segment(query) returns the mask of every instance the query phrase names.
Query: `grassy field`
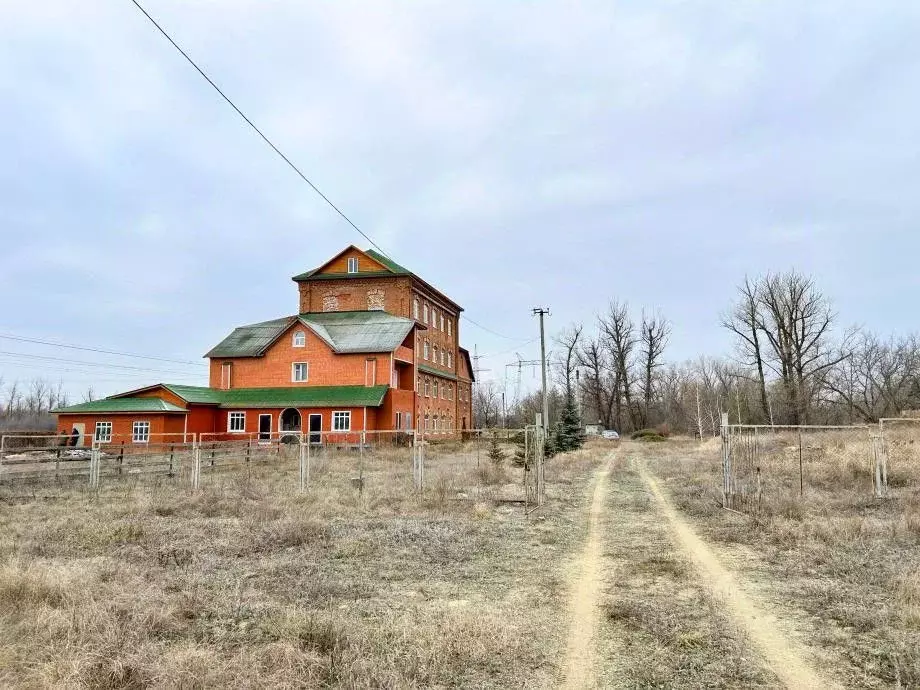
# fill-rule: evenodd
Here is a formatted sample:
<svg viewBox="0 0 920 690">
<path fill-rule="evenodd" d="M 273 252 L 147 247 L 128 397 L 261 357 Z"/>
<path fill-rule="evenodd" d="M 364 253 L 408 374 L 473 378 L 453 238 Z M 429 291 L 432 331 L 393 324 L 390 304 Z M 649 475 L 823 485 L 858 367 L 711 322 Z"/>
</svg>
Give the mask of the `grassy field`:
<svg viewBox="0 0 920 690">
<path fill-rule="evenodd" d="M 549 505 L 527 518 L 518 504 L 500 502 L 501 495 L 514 495 L 521 472 L 509 466 L 433 466 L 428 473 L 429 489 L 420 495 L 411 490 L 411 468 L 375 470 L 368 462 L 363 492 L 353 486 L 353 468 L 316 467 L 309 493 L 297 493 L 296 470 L 266 467 L 205 477 L 198 493 L 172 483 L 107 482 L 97 494 L 82 487 L 6 491 L 0 499 L 0 685 L 23 687 L 463 687 L 554 686 L 559 680 L 558 656 L 564 642 L 565 564 L 584 536 L 581 514 L 586 486 L 607 448 L 586 449 L 554 460 L 547 470 Z"/>
<path fill-rule="evenodd" d="M 743 515 L 721 510 L 719 442 L 670 442 L 663 444 L 631 446 L 630 453 L 643 460 L 660 479 L 682 512 L 719 553 L 720 558 L 772 604 L 816 650 L 828 672 L 848 687 L 920 687 L 920 473 L 914 473 L 906 462 L 891 470 L 895 489 L 890 500 L 873 499 L 869 464 L 845 449 L 813 455 L 806 468 L 809 478 L 804 497 L 781 491 L 778 501 L 766 494 L 758 516 Z"/>
</svg>

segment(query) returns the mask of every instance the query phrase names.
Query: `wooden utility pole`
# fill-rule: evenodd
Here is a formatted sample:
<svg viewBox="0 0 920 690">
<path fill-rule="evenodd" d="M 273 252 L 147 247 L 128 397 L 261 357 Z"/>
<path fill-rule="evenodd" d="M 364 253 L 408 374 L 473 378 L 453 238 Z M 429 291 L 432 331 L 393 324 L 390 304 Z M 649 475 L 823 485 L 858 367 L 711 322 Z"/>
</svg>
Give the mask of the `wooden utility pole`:
<svg viewBox="0 0 920 690">
<path fill-rule="evenodd" d="M 549 308 L 533 308 L 533 315 L 539 315 L 540 323 L 541 368 L 542 382 L 542 425 L 545 436 L 548 431 L 549 425 L 548 406 L 547 383 L 547 373 L 545 343 L 544 322 L 544 316 L 550 314 Z"/>
</svg>

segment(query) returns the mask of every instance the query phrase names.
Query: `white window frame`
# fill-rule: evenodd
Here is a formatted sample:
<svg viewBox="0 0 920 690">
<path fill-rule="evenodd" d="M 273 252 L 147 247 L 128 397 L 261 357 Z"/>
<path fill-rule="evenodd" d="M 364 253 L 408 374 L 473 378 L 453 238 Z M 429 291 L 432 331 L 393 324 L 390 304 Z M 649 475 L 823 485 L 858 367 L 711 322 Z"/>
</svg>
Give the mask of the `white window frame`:
<svg viewBox="0 0 920 690">
<path fill-rule="evenodd" d="M 297 348 L 301 348 L 305 347 L 306 343 L 306 335 L 305 331 L 299 330 L 293 334 L 292 339 L 292 347 Z"/>
<path fill-rule="evenodd" d="M 334 432 L 347 432 L 351 431 L 351 410 L 345 411 L 333 411 L 331 420 L 332 430 Z M 345 427 L 339 427 L 339 422 L 344 419 L 345 421 Z"/>
<path fill-rule="evenodd" d="M 111 442 L 113 426 L 112 421 L 96 421 L 94 429 L 94 441 L 101 443 L 107 443 Z M 99 432 L 104 428 L 108 428 L 104 435 Z"/>
<path fill-rule="evenodd" d="M 426 377 L 424 381 L 424 396 L 426 397 L 430 397 L 431 383 L 431 382 L 430 378 Z"/>
<path fill-rule="evenodd" d="M 419 318 L 419 300 L 418 298 L 414 298 L 413 307 L 413 318 L 416 320 L 420 319 Z"/>
<path fill-rule="evenodd" d="M 437 399 L 439 396 L 439 382 L 436 378 L 433 381 L 433 397 Z"/>
<path fill-rule="evenodd" d="M 440 329 L 443 333 L 445 329 L 445 319 L 443 313 L 441 313 L 440 316 Z"/>
<path fill-rule="evenodd" d="M 446 352 L 442 347 L 440 355 L 440 364 L 441 366 L 445 366 L 446 356 Z"/>
<path fill-rule="evenodd" d="M 453 363 L 452 352 L 448 350 L 447 357 L 447 367 L 450 369 L 454 368 L 453 367 Z"/>
<path fill-rule="evenodd" d="M 429 307 L 427 303 L 426 303 L 424 304 L 423 305 L 423 313 L 424 317 L 423 321 L 427 324 L 429 323 Z"/>
<path fill-rule="evenodd" d="M 352 274 L 358 272 L 358 257 L 349 257 L 347 260 L 347 273 Z"/>
<path fill-rule="evenodd" d="M 429 360 L 430 356 L 430 342 L 426 339 L 423 346 L 423 356 L 425 360 Z"/>
<path fill-rule="evenodd" d="M 447 319 L 447 328 L 448 336 L 452 338 L 452 323 L 451 319 Z"/>
<path fill-rule="evenodd" d="M 438 363 L 438 349 L 437 345 L 434 345 L 433 348 L 431 361 L 436 364 Z"/>
<path fill-rule="evenodd" d="M 228 433 L 245 433 L 246 427 L 246 411 L 232 411 L 228 413 L 227 429 Z M 240 422 L 239 428 L 235 428 L 234 421 Z"/>
<path fill-rule="evenodd" d="M 134 421 L 132 427 L 132 443 L 149 443 L 150 431 L 150 421 Z M 142 429 L 141 433 L 138 432 Z"/>
<path fill-rule="evenodd" d="M 291 381 L 298 383 L 309 382 L 309 362 L 293 362 L 291 372 Z M 304 373 L 304 378 L 297 378 L 296 376 L 297 368 L 302 366 Z"/>
</svg>

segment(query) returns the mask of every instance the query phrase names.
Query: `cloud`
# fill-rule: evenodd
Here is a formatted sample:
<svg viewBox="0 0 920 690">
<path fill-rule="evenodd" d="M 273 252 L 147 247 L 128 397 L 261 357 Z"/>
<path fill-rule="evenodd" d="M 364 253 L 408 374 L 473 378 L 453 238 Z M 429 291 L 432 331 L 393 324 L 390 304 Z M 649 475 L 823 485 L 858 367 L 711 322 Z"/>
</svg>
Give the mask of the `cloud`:
<svg viewBox="0 0 920 690">
<path fill-rule="evenodd" d="M 529 308 L 544 303 L 553 309 L 550 328 L 591 318 L 613 296 L 663 311 L 675 324 L 673 359 L 729 349 L 716 318 L 743 274 L 795 266 L 812 273 L 839 304 L 842 318 L 891 329 L 903 326 L 904 313 L 884 305 L 896 284 L 909 289 L 916 252 L 918 104 L 920 6 L 901 2 L 772 2 L 384 3 L 229 0 L 195 3 L 161 0 L 148 8 L 217 82 L 350 217 L 396 257 L 465 305 L 472 319 L 524 340 L 535 332 Z M 56 2 L 6 4 L 0 12 L 0 139 L 6 165 L 0 171 L 0 289 L 17 297 L 3 313 L 10 329 L 123 349 L 196 357 L 237 323 L 277 316 L 297 307 L 291 277 L 352 242 L 365 243 L 253 134 L 128 2 Z M 484 352 L 503 352 L 516 343 L 464 324 L 462 340 Z M 501 372 L 505 361 L 499 357 L 482 365 Z"/>
</svg>

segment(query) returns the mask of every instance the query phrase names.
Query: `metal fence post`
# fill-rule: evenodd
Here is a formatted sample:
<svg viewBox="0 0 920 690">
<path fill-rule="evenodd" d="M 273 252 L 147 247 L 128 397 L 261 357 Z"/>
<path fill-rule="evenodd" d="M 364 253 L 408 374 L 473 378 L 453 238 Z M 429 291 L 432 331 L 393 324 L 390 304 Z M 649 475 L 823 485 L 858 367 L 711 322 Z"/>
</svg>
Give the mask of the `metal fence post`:
<svg viewBox="0 0 920 690">
<path fill-rule="evenodd" d="M 199 443 L 195 443 L 193 449 L 193 463 L 191 477 L 193 490 L 198 490 L 200 485 L 201 455 L 201 447 Z"/>
<path fill-rule="evenodd" d="M 798 431 L 799 451 L 799 462 L 800 484 L 800 497 L 804 496 L 804 476 L 803 453 L 803 437 L 802 430 L 800 427 Z"/>
<path fill-rule="evenodd" d="M 730 481 L 731 473 L 731 456 L 729 418 L 727 413 L 722 413 L 721 422 L 722 457 L 723 473 L 723 508 L 730 508 L 730 497 L 731 485 Z"/>
<path fill-rule="evenodd" d="M 99 485 L 99 474 L 100 452 L 98 445 L 94 442 L 91 448 L 89 471 L 89 478 L 90 488 L 97 489 Z"/>
<path fill-rule="evenodd" d="M 309 480 L 309 438 L 305 444 L 302 437 L 299 451 L 300 471 L 300 491 L 304 492 L 308 486 Z"/>
</svg>

